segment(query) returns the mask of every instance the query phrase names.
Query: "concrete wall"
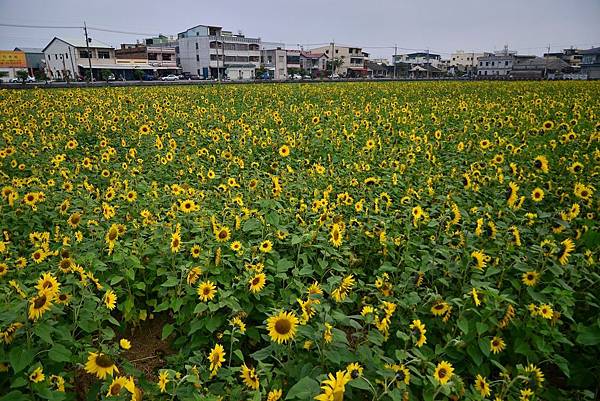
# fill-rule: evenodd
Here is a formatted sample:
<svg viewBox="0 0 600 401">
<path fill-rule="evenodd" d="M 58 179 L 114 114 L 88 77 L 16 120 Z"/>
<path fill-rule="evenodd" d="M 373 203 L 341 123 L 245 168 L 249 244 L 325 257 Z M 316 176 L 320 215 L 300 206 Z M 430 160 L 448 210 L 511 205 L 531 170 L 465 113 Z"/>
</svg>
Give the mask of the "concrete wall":
<svg viewBox="0 0 600 401">
<path fill-rule="evenodd" d="M 60 40 L 55 40 L 44 50 L 44 57 L 46 61 L 46 65 L 47 75 L 52 78 L 64 78 L 66 75 L 72 79 L 78 75 L 78 55 L 74 47 Z"/>
</svg>

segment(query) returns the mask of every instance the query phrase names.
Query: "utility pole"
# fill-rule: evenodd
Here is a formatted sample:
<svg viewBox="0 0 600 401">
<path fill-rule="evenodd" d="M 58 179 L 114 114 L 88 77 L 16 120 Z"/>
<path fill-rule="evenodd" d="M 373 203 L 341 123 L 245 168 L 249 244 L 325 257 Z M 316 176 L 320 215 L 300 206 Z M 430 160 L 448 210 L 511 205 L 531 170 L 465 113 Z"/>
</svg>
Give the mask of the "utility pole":
<svg viewBox="0 0 600 401">
<path fill-rule="evenodd" d="M 430 67 L 429 62 L 430 56 L 429 49 L 427 49 L 427 56 L 426 60 L 427 60 L 426 64 L 427 68 L 427 77 L 429 80 L 430 76 Z"/>
<path fill-rule="evenodd" d="M 395 45 L 394 48 L 393 65 L 393 79 L 396 79 L 397 77 L 396 70 L 397 72 L 397 45 Z"/>
<path fill-rule="evenodd" d="M 331 66 L 331 78 L 333 78 L 334 72 L 334 64 L 335 60 L 334 53 L 335 46 L 334 42 L 331 42 L 332 51 Z"/>
<path fill-rule="evenodd" d="M 217 70 L 218 82 L 220 85 L 221 81 L 221 74 L 219 64 L 220 64 L 219 59 L 219 43 L 220 33 L 217 37 L 216 45 L 217 61 Z M 223 50 L 223 55 L 224 53 L 224 48 Z"/>
<path fill-rule="evenodd" d="M 90 79 L 92 83 L 94 81 L 92 68 L 91 59 L 91 54 L 89 46 L 90 39 L 89 39 L 87 31 L 87 27 L 85 21 L 84 22 L 84 30 L 86 41 L 86 46 L 87 52 L 88 62 L 90 73 Z"/>
</svg>

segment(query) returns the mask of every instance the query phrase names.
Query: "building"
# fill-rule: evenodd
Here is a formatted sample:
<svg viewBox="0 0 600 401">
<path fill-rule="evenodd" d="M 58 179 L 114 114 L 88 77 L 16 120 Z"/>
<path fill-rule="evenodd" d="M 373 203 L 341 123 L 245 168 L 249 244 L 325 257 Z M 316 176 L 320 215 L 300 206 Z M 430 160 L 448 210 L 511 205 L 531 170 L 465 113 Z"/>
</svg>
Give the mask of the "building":
<svg viewBox="0 0 600 401">
<path fill-rule="evenodd" d="M 506 45 L 503 51 L 496 52 L 493 54 L 486 54 L 483 56 L 477 58 L 477 76 L 482 78 L 491 77 L 509 77 L 516 57 L 516 51 L 510 51 Z"/>
<path fill-rule="evenodd" d="M 56 79 L 74 79 L 83 78 L 89 70 L 89 61 L 91 60 L 92 68 L 95 79 L 100 79 L 100 71 L 116 64 L 115 51 L 113 47 L 100 41 L 90 39 L 89 44 L 89 54 L 86 46 L 85 39 L 65 39 L 54 37 L 43 50 L 46 67 L 46 72 L 49 77 Z"/>
<path fill-rule="evenodd" d="M 283 80 L 287 79 L 288 74 L 287 63 L 287 51 L 280 46 L 273 49 L 266 49 L 262 50 L 261 59 L 262 57 L 262 67 L 268 71 L 271 78 L 277 80 Z"/>
<path fill-rule="evenodd" d="M 328 75 L 327 70 L 327 66 L 328 56 L 324 53 L 318 53 L 301 51 L 299 57 L 300 67 L 304 72 L 312 77 L 320 77 Z"/>
<path fill-rule="evenodd" d="M 116 63 L 120 65 L 125 65 L 127 59 L 134 68 L 141 68 L 155 76 L 162 76 L 170 74 L 177 74 L 179 70 L 176 61 L 176 51 L 174 46 L 170 46 L 150 45 L 137 43 L 135 44 L 121 44 L 121 49 L 115 49 Z"/>
<path fill-rule="evenodd" d="M 458 50 L 451 54 L 449 61 L 449 71 L 455 75 L 459 73 L 464 74 L 470 76 L 476 74 L 478 63 L 478 58 L 490 55 L 490 53 L 484 53 L 466 52 L 462 50 Z"/>
<path fill-rule="evenodd" d="M 11 51 L 6 51 L 2 50 L 0 53 L 0 82 L 4 81 L 8 81 L 17 77 L 16 75 L 17 71 L 26 70 L 27 66 L 26 54 L 22 51 L 15 50 Z"/>
<path fill-rule="evenodd" d="M 178 34 L 178 44 L 177 48 L 179 63 L 184 73 L 195 74 L 205 78 L 217 78 L 224 77 L 234 80 L 254 79 L 255 75 L 255 70 L 261 67 L 261 40 L 257 38 L 247 38 L 242 33 L 234 34 L 229 31 L 223 31 L 221 27 L 216 26 L 198 25 Z"/>
<path fill-rule="evenodd" d="M 368 71 L 368 78 L 391 78 L 393 75 L 393 66 L 390 66 L 386 63 L 382 61 L 377 62 L 368 60 L 370 61 L 366 61 L 366 67 Z"/>
<path fill-rule="evenodd" d="M 300 50 L 286 50 L 286 61 L 288 73 L 290 76 L 295 74 L 299 74 L 301 72 L 300 59 Z"/>
<path fill-rule="evenodd" d="M 562 78 L 564 74 L 573 73 L 573 68 L 568 63 L 561 59 L 556 57 L 536 57 L 519 59 L 517 55 L 517 60 L 513 65 L 511 73 L 511 78 L 540 79 L 549 78 L 551 79 Z"/>
<path fill-rule="evenodd" d="M 316 48 L 310 50 L 311 53 L 325 53 L 329 60 L 339 60 L 339 66 L 334 69 L 334 73 L 346 77 L 362 77 L 366 76 L 368 72 L 364 61 L 368 59 L 368 54 L 363 52 L 361 47 L 338 46 L 333 43 L 328 46 L 324 46 Z"/>
<path fill-rule="evenodd" d="M 563 52 L 546 53 L 542 56 L 545 58 L 554 58 L 552 57 L 558 58 L 568 63 L 572 68 L 574 73 L 580 72 L 582 57 L 581 50 L 579 49 L 569 48 L 571 49 L 564 49 Z"/>
<path fill-rule="evenodd" d="M 26 47 L 18 48 L 18 47 L 13 50 L 17 51 L 21 51 L 25 53 L 27 68 L 30 76 L 34 76 L 44 71 L 45 69 L 45 62 L 43 52 L 41 48 L 24 48 Z"/>
<path fill-rule="evenodd" d="M 400 54 L 393 56 L 393 61 L 397 63 L 404 63 L 409 64 L 411 68 L 417 65 L 423 67 L 429 65 L 438 68 L 441 61 L 441 55 L 428 52 L 416 52 L 414 53 L 404 54 Z"/>
<path fill-rule="evenodd" d="M 581 51 L 582 58 L 581 63 L 581 73 L 587 75 L 587 79 L 600 79 L 600 47 L 590 49 Z"/>
</svg>

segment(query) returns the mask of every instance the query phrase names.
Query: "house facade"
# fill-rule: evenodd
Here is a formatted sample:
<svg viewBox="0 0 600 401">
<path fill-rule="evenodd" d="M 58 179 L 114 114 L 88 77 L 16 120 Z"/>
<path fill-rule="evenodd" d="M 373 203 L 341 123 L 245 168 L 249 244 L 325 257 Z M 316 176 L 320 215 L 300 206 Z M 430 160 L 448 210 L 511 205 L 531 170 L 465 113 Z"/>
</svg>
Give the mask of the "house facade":
<svg viewBox="0 0 600 401">
<path fill-rule="evenodd" d="M 462 50 L 458 50 L 451 54 L 449 61 L 449 70 L 455 73 L 459 72 L 468 75 L 475 75 L 478 65 L 478 58 L 490 55 L 490 53 L 484 53 L 466 52 Z"/>
<path fill-rule="evenodd" d="M 101 70 L 116 64 L 115 51 L 113 47 L 105 43 L 95 40 L 90 40 L 89 45 L 89 53 L 84 39 L 66 39 L 54 37 L 50 42 L 43 50 L 46 67 L 46 73 L 50 78 L 61 79 L 76 79 L 85 76 L 85 71 L 89 71 L 89 62 L 91 59 L 92 69 L 95 79 L 99 79 Z"/>
<path fill-rule="evenodd" d="M 18 47 L 13 50 L 18 51 L 22 51 L 25 55 L 27 67 L 28 72 L 30 76 L 34 76 L 38 73 L 45 71 L 45 61 L 43 53 L 42 48 L 32 48 Z"/>
<path fill-rule="evenodd" d="M 277 80 L 284 80 L 288 77 L 287 60 L 287 50 L 278 47 L 274 49 L 270 49 L 262 50 L 262 65 L 265 69 L 269 71 L 270 78 Z"/>
<path fill-rule="evenodd" d="M 424 68 L 428 65 L 433 67 L 438 68 L 441 61 L 441 55 L 428 52 L 414 52 L 416 53 L 400 54 L 393 56 L 393 61 L 396 63 L 402 63 L 409 64 L 411 68 L 417 65 Z"/>
<path fill-rule="evenodd" d="M 323 53 L 331 60 L 337 59 L 341 60 L 341 64 L 335 71 L 335 73 L 345 77 L 366 76 L 368 72 L 364 61 L 368 59 L 368 55 L 362 51 L 362 48 L 358 47 L 340 46 L 332 43 L 328 46 L 324 46 L 316 48 L 310 50 L 311 53 Z"/>
<path fill-rule="evenodd" d="M 299 57 L 300 65 L 301 69 L 305 70 L 310 76 L 314 77 L 318 77 L 327 75 L 327 62 L 328 58 L 325 53 L 321 53 L 307 52 L 301 51 Z"/>
<path fill-rule="evenodd" d="M 588 79 L 600 79 L 600 47 L 590 49 L 581 51 L 582 58 L 581 63 L 581 73 L 586 75 Z"/>
<path fill-rule="evenodd" d="M 234 34 L 217 26 L 198 25 L 178 34 L 177 58 L 184 73 L 194 74 L 206 78 L 226 77 L 233 80 L 239 80 L 254 79 L 255 70 L 260 67 L 261 49 L 261 40 L 257 38 L 248 38 L 241 34 Z"/>
</svg>

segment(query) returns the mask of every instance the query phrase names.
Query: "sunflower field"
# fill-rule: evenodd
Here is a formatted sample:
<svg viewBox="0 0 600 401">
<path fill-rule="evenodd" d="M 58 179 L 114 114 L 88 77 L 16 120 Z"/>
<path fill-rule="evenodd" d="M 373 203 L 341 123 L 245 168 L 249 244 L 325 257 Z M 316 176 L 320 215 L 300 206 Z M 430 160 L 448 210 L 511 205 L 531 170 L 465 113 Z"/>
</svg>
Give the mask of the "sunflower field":
<svg viewBox="0 0 600 401">
<path fill-rule="evenodd" d="M 345 83 L 0 90 L 0 400 L 332 400 L 592 400 L 600 398 L 600 82 L 415 82 L 399 83 Z"/>
</svg>

